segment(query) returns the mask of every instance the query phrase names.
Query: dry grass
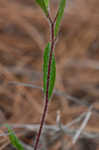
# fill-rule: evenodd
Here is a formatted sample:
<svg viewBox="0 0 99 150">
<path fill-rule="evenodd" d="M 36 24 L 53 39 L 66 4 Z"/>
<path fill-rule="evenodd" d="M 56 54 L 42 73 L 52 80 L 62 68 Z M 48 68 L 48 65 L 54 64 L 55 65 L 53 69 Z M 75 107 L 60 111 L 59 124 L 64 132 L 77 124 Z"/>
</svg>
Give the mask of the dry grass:
<svg viewBox="0 0 99 150">
<path fill-rule="evenodd" d="M 9 82 L 14 81 L 29 83 L 35 85 L 42 86 L 42 64 L 43 50 L 45 45 L 49 38 L 49 28 L 48 23 L 44 16 L 42 12 L 33 0 L 12 0 L 0 0 L 0 73 L 0 123 L 28 123 L 40 123 L 40 119 L 42 111 L 43 105 L 43 95 L 40 89 L 33 89 L 20 86 L 13 86 L 7 83 Z M 67 2 L 67 7 L 64 18 L 62 22 L 60 33 L 60 37 L 57 43 L 56 48 L 57 75 L 56 86 L 57 90 L 67 92 L 65 93 L 79 100 L 79 101 L 84 103 L 93 104 L 94 108 L 99 109 L 99 60 L 99 0 L 79 0 L 71 1 L 71 0 Z M 46 123 L 49 124 L 56 124 L 56 119 L 57 111 L 60 110 L 61 116 L 61 121 L 64 125 L 69 122 L 73 119 L 78 116 L 83 112 L 87 110 L 87 107 L 81 105 L 77 105 L 75 102 L 69 101 L 69 98 L 61 96 L 54 95 L 52 100 L 49 105 L 48 116 L 47 114 Z M 99 114 L 97 115 L 93 113 L 92 117 L 87 126 L 86 130 L 90 132 L 99 132 Z M 4 149 L 8 150 L 10 149 L 6 147 L 6 143 L 8 146 L 8 140 L 5 136 L 0 143 L 1 147 L 0 150 Z M 60 142 L 49 149 L 53 150 L 58 149 L 62 146 Z M 52 11 L 54 11 L 57 5 L 57 1 L 54 1 L 54 7 L 52 7 Z M 6 129 L 2 127 L 0 131 L 4 133 Z M 28 139 L 28 143 L 32 143 Z M 77 148 L 80 149 L 79 145 Z"/>
</svg>

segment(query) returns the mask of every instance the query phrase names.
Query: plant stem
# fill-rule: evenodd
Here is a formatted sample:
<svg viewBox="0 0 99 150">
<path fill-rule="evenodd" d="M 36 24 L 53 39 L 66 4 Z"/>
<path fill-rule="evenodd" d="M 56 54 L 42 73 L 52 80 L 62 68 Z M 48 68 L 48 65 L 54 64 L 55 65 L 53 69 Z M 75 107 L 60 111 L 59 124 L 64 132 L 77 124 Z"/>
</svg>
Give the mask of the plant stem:
<svg viewBox="0 0 99 150">
<path fill-rule="evenodd" d="M 34 150 L 38 150 L 37 149 L 39 142 L 40 137 L 44 123 L 47 111 L 48 105 L 48 99 L 47 97 L 45 103 L 43 113 L 41 120 L 39 131 L 37 136 L 35 146 L 34 145 Z"/>
<path fill-rule="evenodd" d="M 34 150 L 38 150 L 37 149 L 39 142 L 40 137 L 43 127 L 45 119 L 47 112 L 49 99 L 48 101 L 49 86 L 50 74 L 51 67 L 52 57 L 52 56 L 54 48 L 55 41 L 54 38 L 54 22 L 50 21 L 51 25 L 51 48 L 49 60 L 48 69 L 47 82 L 47 86 L 45 99 L 45 103 L 43 112 L 40 125 L 39 131 L 37 136 L 36 141 L 34 148 Z"/>
</svg>

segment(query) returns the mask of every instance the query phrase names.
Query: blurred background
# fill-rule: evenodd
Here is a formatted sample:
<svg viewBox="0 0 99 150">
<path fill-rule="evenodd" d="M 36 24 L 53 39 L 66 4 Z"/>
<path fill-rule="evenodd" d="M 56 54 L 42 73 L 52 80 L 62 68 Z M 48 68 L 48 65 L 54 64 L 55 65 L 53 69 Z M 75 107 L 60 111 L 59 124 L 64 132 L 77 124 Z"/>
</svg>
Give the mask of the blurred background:
<svg viewBox="0 0 99 150">
<path fill-rule="evenodd" d="M 98 143 L 99 137 L 99 0 L 67 0 L 67 3 L 64 16 L 61 25 L 58 39 L 55 50 L 57 73 L 56 78 L 55 91 L 49 106 L 48 112 L 45 123 L 50 127 L 54 124 L 58 129 L 60 124 L 64 126 L 84 113 L 88 111 L 90 106 L 93 106 L 92 110 L 92 114 L 89 121 L 86 125 L 84 131 L 86 134 L 81 133 L 81 135 L 76 142 L 76 144 L 72 144 L 72 140 L 83 121 L 73 124 L 70 128 L 75 130 L 75 132 L 68 132 L 64 133 L 61 129 L 55 130 L 50 130 L 46 128 L 42 134 L 39 146 L 39 150 L 60 150 L 73 149 L 92 150 L 99 149 Z M 39 6 L 36 4 L 35 0 L 0 0 L 0 150 L 16 150 L 11 145 L 6 134 L 7 130 L 4 125 L 6 123 L 10 124 L 24 145 L 26 150 L 32 150 L 33 145 L 36 137 L 40 120 L 42 114 L 44 101 L 42 89 L 43 85 L 42 76 L 43 52 L 46 44 L 49 40 L 50 36 L 50 30 L 48 22 Z M 54 17 L 60 0 L 51 0 L 50 3 L 52 15 Z M 29 84 L 30 84 L 34 87 L 31 88 Z"/>
</svg>

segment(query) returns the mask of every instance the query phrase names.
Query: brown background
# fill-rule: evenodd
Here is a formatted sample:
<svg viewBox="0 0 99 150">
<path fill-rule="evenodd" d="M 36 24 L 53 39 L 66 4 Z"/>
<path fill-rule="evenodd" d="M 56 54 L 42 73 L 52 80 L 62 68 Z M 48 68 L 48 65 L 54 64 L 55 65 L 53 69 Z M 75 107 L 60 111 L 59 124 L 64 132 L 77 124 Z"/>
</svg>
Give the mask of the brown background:
<svg viewBox="0 0 99 150">
<path fill-rule="evenodd" d="M 43 98 L 43 94 L 41 90 L 36 88 L 30 88 L 22 86 L 11 85 L 10 82 L 21 82 L 28 83 L 39 86 L 43 86 L 42 79 L 42 72 L 43 54 L 44 48 L 46 44 L 49 40 L 50 36 L 48 23 L 44 15 L 38 5 L 32 0 L 0 0 L 0 124 L 10 123 L 25 124 L 39 124 L 42 112 L 44 102 Z M 54 94 L 51 102 L 50 102 L 47 116 L 46 120 L 46 124 L 56 124 L 57 111 L 60 111 L 61 123 L 65 125 L 85 111 L 87 111 L 91 103 L 97 113 L 93 112 L 90 121 L 86 127 L 85 131 L 99 133 L 99 115 L 98 111 L 99 107 L 98 101 L 99 102 L 99 0 L 68 0 L 61 26 L 58 39 L 55 50 L 57 70 L 57 75 L 56 80 L 55 89 L 66 94 L 65 97 L 63 94 L 60 96 Z M 95 149 L 96 143 L 99 139 L 90 141 L 84 139 L 77 143 L 82 143 L 77 148 L 88 149 Z M 1 149 L 9 149 L 7 137 L 1 137 Z M 51 6 L 52 16 L 54 17 L 56 12 L 55 12 L 58 5 L 58 1 L 55 0 L 51 1 Z M 60 138 L 56 145 L 54 142 L 49 149 L 54 150 L 59 150 L 61 146 Z M 33 142 L 31 139 L 36 134 L 32 132 L 33 134 L 31 138 L 25 137 L 26 142 L 31 144 Z M 0 133 L 3 133 L 7 130 L 1 125 Z M 72 96 L 72 98 L 77 98 L 77 102 L 71 100 L 66 95 Z M 66 140 L 69 138 L 70 142 L 72 139 L 68 137 Z M 87 146 L 83 146 L 85 143 Z M 77 103 L 82 103 L 82 105 Z"/>
</svg>

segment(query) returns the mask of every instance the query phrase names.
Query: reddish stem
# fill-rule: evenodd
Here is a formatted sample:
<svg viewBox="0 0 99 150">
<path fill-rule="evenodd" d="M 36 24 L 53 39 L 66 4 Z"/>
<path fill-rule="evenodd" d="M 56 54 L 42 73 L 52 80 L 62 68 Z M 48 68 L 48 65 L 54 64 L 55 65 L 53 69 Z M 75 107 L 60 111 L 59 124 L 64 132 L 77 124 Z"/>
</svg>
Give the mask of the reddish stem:
<svg viewBox="0 0 99 150">
<path fill-rule="evenodd" d="M 51 67 L 52 57 L 54 46 L 54 41 L 55 43 L 54 38 L 54 23 L 51 21 L 50 20 L 51 26 L 51 48 L 49 60 L 48 68 L 47 83 L 47 87 L 45 101 L 44 109 L 43 114 L 41 119 L 40 128 L 37 136 L 36 141 L 34 148 L 34 150 L 38 150 L 37 149 L 39 142 L 40 137 L 44 123 L 47 112 L 48 106 L 48 101 L 49 103 L 48 99 L 48 95 L 49 91 L 48 93 L 49 89 L 49 85 L 50 73 Z"/>
<path fill-rule="evenodd" d="M 41 121 L 39 131 L 37 136 L 35 145 L 34 150 L 38 150 L 37 149 L 39 142 L 40 137 L 42 130 L 45 119 L 47 111 L 48 105 L 48 99 L 46 99 L 44 107 L 44 109 Z"/>
</svg>

